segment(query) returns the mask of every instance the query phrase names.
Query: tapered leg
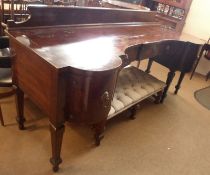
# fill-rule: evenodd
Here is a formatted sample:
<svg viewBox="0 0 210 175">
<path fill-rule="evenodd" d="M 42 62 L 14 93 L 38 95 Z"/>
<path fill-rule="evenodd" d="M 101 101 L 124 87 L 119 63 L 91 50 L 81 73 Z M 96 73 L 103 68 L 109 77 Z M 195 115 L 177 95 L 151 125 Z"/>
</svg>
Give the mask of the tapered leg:
<svg viewBox="0 0 210 175">
<path fill-rule="evenodd" d="M 150 73 L 150 71 L 153 61 L 154 60 L 150 59 L 148 61 L 147 69 L 145 71 L 146 73 Z"/>
<path fill-rule="evenodd" d="M 167 94 L 167 92 L 172 81 L 175 75 L 175 71 L 170 71 L 168 74 L 168 76 L 166 82 L 166 87 L 164 89 L 163 94 L 160 101 L 162 104 Z"/>
<path fill-rule="evenodd" d="M 17 117 L 16 119 L 18 123 L 20 131 L 21 130 L 25 129 L 24 128 L 24 124 L 25 120 L 24 115 L 24 92 L 19 88 L 17 88 L 16 91 L 16 103 L 17 113 Z"/>
<path fill-rule="evenodd" d="M 100 145 L 100 141 L 104 138 L 104 132 L 105 128 L 106 120 L 104 120 L 98 123 L 93 125 L 93 127 L 95 134 L 94 132 L 95 141 L 95 145 L 98 146 Z"/>
<path fill-rule="evenodd" d="M 60 156 L 62 143 L 63 135 L 65 128 L 65 126 L 64 125 L 58 126 L 57 127 L 51 124 L 50 125 L 51 138 L 52 152 L 52 156 L 50 160 L 50 161 L 53 166 L 53 171 L 56 172 L 57 172 L 59 168 L 59 164 L 63 161 L 62 160 Z"/>
<path fill-rule="evenodd" d="M 185 75 L 185 73 L 183 72 L 181 72 L 177 85 L 176 84 L 174 94 L 177 94 L 179 89 L 180 89 L 180 86 L 182 82 Z"/>
<path fill-rule="evenodd" d="M 2 113 L 1 106 L 0 107 L 0 121 L 2 126 L 4 126 L 4 122 Z"/>
</svg>

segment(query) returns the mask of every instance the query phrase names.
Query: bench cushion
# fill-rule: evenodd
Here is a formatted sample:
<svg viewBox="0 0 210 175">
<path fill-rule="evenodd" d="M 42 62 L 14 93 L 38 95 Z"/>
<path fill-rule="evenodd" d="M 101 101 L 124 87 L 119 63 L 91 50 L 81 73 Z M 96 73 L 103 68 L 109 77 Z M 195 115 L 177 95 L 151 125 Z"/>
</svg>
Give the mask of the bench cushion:
<svg viewBox="0 0 210 175">
<path fill-rule="evenodd" d="M 165 83 L 161 81 L 149 74 L 137 68 L 132 66 L 128 66 L 128 67 L 123 68 L 119 74 L 115 91 L 113 99 L 111 104 L 111 108 L 108 115 L 108 119 L 113 117 L 119 113 L 127 109 L 133 105 L 136 104 L 142 100 L 151 96 L 152 95 L 156 94 L 158 92 L 163 90 L 166 85 Z"/>
</svg>

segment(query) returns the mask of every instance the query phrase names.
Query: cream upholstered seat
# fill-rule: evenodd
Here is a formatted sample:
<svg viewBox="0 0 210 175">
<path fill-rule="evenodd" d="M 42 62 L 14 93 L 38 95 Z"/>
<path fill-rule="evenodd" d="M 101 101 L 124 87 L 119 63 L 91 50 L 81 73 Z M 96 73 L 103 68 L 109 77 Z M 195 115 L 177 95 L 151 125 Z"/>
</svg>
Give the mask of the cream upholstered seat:
<svg viewBox="0 0 210 175">
<path fill-rule="evenodd" d="M 149 74 L 137 68 L 132 66 L 128 66 L 128 67 L 123 68 L 119 74 L 115 91 L 113 99 L 111 104 L 111 108 L 108 115 L 108 119 L 109 119 L 132 106 L 149 97 L 156 94 L 156 93 L 161 91 L 165 88 L 166 84 Z"/>
</svg>

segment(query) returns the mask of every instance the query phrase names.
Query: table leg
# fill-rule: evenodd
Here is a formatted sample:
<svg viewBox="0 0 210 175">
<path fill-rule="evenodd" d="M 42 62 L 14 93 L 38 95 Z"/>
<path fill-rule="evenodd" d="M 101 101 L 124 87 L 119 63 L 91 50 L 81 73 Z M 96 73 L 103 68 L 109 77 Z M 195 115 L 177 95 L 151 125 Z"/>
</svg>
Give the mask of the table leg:
<svg viewBox="0 0 210 175">
<path fill-rule="evenodd" d="M 17 86 L 16 93 L 16 103 L 17 113 L 17 117 L 16 119 L 18 123 L 20 131 L 21 130 L 25 129 L 24 128 L 24 124 L 25 120 L 24 115 L 24 92 L 18 87 Z"/>
<path fill-rule="evenodd" d="M 146 73 L 150 73 L 150 71 L 153 61 L 154 60 L 150 59 L 148 61 L 147 69 L 145 71 Z"/>
<path fill-rule="evenodd" d="M 106 120 L 104 120 L 98 123 L 93 125 L 93 127 L 95 134 L 94 132 L 95 141 L 95 145 L 98 146 L 100 145 L 100 141 L 104 138 L 104 132 L 105 128 Z"/>
<path fill-rule="evenodd" d="M 59 164 L 62 163 L 62 160 L 60 156 L 62 143 L 64 130 L 65 130 L 65 126 L 63 124 L 56 126 L 50 123 L 51 140 L 52 150 L 52 156 L 50 160 L 50 161 L 53 166 L 53 171 L 56 172 L 57 172 L 59 168 Z"/>
<path fill-rule="evenodd" d="M 163 94 L 160 101 L 162 104 L 167 94 L 167 92 L 172 81 L 175 75 L 175 71 L 170 71 L 168 74 L 168 76 L 166 82 L 166 87 L 164 89 Z"/>
<path fill-rule="evenodd" d="M 179 89 L 180 89 L 180 86 L 182 82 L 185 75 L 185 73 L 183 72 L 181 72 L 177 85 L 176 84 L 174 94 L 177 94 Z"/>
</svg>

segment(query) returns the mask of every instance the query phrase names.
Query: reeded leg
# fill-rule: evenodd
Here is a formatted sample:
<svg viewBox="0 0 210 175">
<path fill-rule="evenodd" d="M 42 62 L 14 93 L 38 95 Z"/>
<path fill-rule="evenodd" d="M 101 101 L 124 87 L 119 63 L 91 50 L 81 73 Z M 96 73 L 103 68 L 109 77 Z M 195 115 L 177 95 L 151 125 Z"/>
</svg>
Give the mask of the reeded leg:
<svg viewBox="0 0 210 175">
<path fill-rule="evenodd" d="M 16 91 L 16 103 L 17 113 L 17 117 L 16 119 L 19 125 L 19 129 L 22 130 L 24 129 L 24 124 L 25 120 L 24 115 L 24 92 L 19 88 L 17 88 Z"/>
<path fill-rule="evenodd" d="M 59 168 L 59 164 L 63 161 L 62 160 L 60 156 L 62 143 L 63 135 L 65 128 L 65 126 L 64 125 L 58 126 L 57 127 L 51 124 L 50 125 L 51 138 L 52 152 L 52 156 L 50 160 L 50 161 L 53 166 L 53 171 L 56 172 L 57 172 Z"/>
<path fill-rule="evenodd" d="M 154 60 L 150 59 L 148 61 L 147 69 L 145 71 L 146 73 L 150 73 L 150 71 L 153 61 Z"/>
<path fill-rule="evenodd" d="M 164 89 L 163 94 L 160 101 L 162 104 L 167 94 L 167 92 L 172 81 L 175 75 L 175 71 L 170 71 L 168 74 L 168 76 L 166 82 L 166 87 Z"/>
<path fill-rule="evenodd" d="M 4 122 L 2 113 L 1 106 L 0 107 L 0 121 L 2 126 L 4 126 Z"/>
<path fill-rule="evenodd" d="M 179 89 L 180 89 L 180 86 L 182 82 L 185 75 L 185 73 L 183 72 L 181 72 L 177 85 L 176 84 L 174 94 L 177 94 Z"/>
<path fill-rule="evenodd" d="M 163 96 L 163 91 L 160 91 L 156 93 L 158 94 L 154 97 L 155 99 L 154 103 L 157 104 L 159 104 L 161 100 L 162 94 Z"/>
<path fill-rule="evenodd" d="M 104 138 L 104 133 L 106 121 L 105 119 L 104 121 L 102 121 L 98 123 L 93 125 L 93 127 L 95 134 L 94 132 L 95 141 L 95 145 L 98 146 L 100 145 L 100 141 Z"/>
</svg>

